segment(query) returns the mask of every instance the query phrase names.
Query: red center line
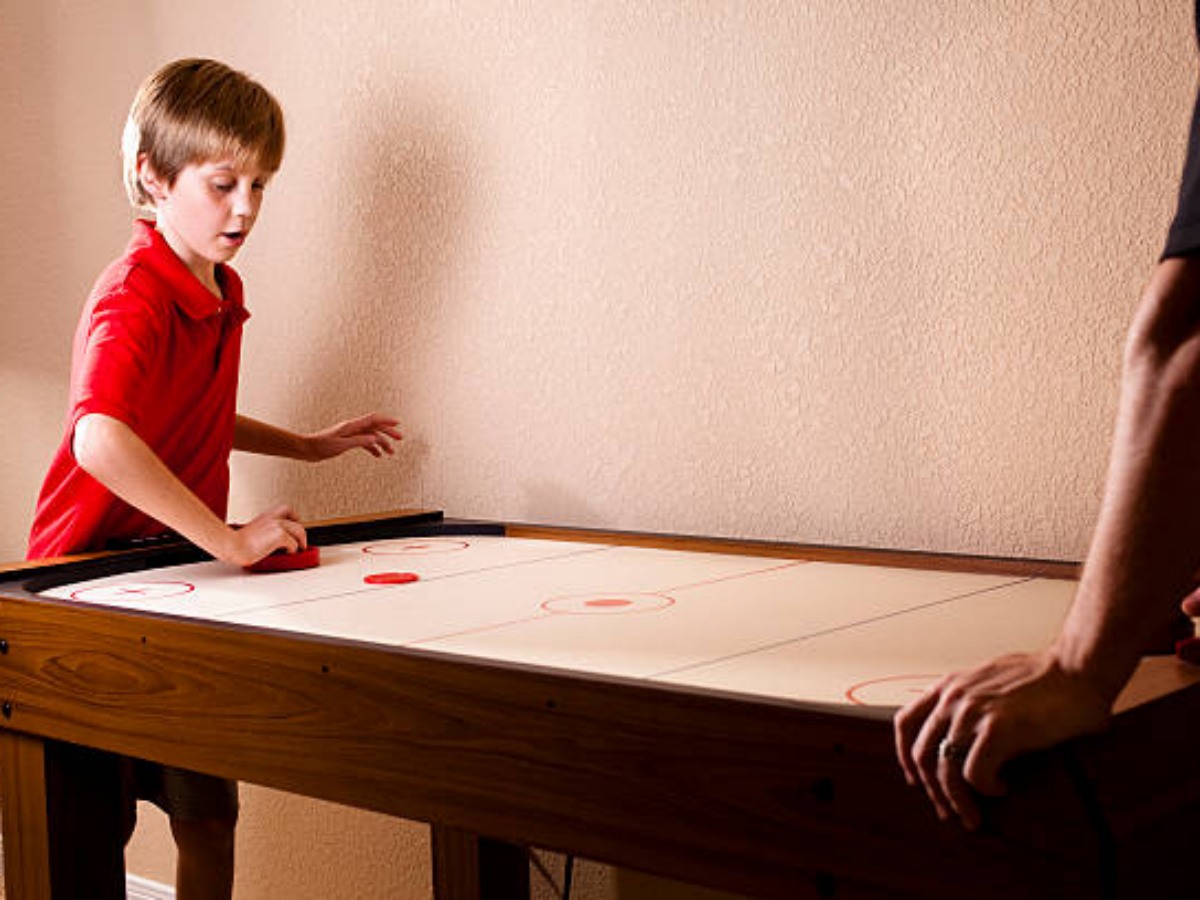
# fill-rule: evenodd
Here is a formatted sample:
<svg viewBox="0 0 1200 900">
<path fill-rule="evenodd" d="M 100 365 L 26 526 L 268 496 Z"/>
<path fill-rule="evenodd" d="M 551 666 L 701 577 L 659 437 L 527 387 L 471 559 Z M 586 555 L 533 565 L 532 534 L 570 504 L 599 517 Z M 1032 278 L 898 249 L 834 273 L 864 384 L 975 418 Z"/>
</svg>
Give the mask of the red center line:
<svg viewBox="0 0 1200 900">
<path fill-rule="evenodd" d="M 800 643 L 842 632 L 854 630 L 866 626 L 979 596 L 1036 580 L 1033 576 L 1014 580 L 914 605 L 804 634 L 769 642 L 762 645 L 731 653 L 709 660 L 652 673 L 648 678 L 660 678 L 679 674 L 685 671 L 704 668 L 724 663 L 736 658 L 754 655 L 760 652 L 771 650 L 790 644 Z"/>
<path fill-rule="evenodd" d="M 717 577 L 661 590 L 661 593 L 670 594 L 691 589 L 713 585 L 728 581 L 751 577 L 811 564 L 810 560 L 794 560 L 788 562 L 769 566 L 764 568 Z"/>
<path fill-rule="evenodd" d="M 221 614 L 226 616 L 247 615 L 262 611 L 269 611 L 382 592 L 380 586 L 366 586 L 356 583 L 353 588 L 337 590 L 330 593 L 298 598 L 290 601 L 270 600 L 228 610 Z M 559 555 L 497 563 L 422 577 L 420 583 L 427 586 L 433 583 L 531 565 L 536 565 L 563 559 L 567 559 L 602 551 L 609 547 L 591 547 Z"/>
<path fill-rule="evenodd" d="M 671 595 L 676 592 L 764 574 L 809 564 L 809 560 L 794 560 L 759 569 L 708 579 L 655 592 L 656 594 Z M 405 642 L 405 646 L 416 646 L 463 636 L 483 633 L 522 624 L 544 620 L 551 616 L 540 614 L 481 626 Z M 614 549 L 619 545 L 611 545 L 605 549 Z"/>
<path fill-rule="evenodd" d="M 409 647 L 436 642 L 469 635 L 478 634 L 550 618 L 549 614 L 539 614 L 532 616 L 500 622 L 496 622 L 476 627 L 421 638 L 404 642 L 402 646 Z"/>
</svg>

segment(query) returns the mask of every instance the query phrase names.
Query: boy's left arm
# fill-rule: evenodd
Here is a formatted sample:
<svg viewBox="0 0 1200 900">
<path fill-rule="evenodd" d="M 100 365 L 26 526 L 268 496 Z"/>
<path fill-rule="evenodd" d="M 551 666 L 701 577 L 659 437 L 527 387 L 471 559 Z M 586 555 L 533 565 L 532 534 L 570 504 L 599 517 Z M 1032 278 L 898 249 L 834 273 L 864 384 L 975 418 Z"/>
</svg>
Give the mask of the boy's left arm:
<svg viewBox="0 0 1200 900">
<path fill-rule="evenodd" d="M 397 430 L 398 420 L 374 412 L 354 419 L 343 421 L 323 430 L 307 434 L 300 434 L 242 415 L 237 415 L 234 437 L 234 449 L 254 453 L 314 462 L 333 458 L 349 450 L 361 448 L 375 457 L 394 454 L 393 442 L 402 441 L 402 434 Z"/>
</svg>

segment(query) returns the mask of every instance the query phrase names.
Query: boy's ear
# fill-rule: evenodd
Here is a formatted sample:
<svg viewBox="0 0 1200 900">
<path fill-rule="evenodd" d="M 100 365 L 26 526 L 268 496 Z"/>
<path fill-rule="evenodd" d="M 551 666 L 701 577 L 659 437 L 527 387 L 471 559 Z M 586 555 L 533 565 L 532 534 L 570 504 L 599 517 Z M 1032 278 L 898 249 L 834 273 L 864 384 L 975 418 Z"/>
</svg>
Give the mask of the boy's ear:
<svg viewBox="0 0 1200 900">
<path fill-rule="evenodd" d="M 140 153 L 137 160 L 137 174 L 142 187 L 155 203 L 163 202 L 166 198 L 166 191 L 163 182 L 150 164 L 146 153 Z"/>
</svg>

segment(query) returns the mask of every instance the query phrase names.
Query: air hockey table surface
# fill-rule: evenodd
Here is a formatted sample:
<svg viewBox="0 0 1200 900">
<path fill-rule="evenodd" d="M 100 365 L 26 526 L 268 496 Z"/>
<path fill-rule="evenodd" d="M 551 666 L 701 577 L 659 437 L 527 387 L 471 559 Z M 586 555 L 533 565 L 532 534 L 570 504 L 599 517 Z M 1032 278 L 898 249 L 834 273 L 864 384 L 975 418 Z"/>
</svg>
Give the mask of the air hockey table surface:
<svg viewBox="0 0 1200 900">
<path fill-rule="evenodd" d="M 1168 656 L 1146 659 L 1109 732 L 1023 761 L 1010 774 L 1011 796 L 989 805 L 985 833 L 970 836 L 937 822 L 920 795 L 906 786 L 892 757 L 890 718 L 896 707 L 943 673 L 1005 651 L 1040 648 L 1054 636 L 1074 592 L 1072 565 L 446 521 L 439 513 L 413 512 L 314 527 L 322 563 L 314 569 L 254 575 L 204 558 L 191 547 L 158 547 L 9 571 L 0 577 L 0 767 L 10 898 L 50 896 L 59 816 L 43 785 L 64 743 L 151 759 L 429 822 L 434 826 L 434 888 L 440 897 L 511 896 L 524 890 L 517 847 L 539 846 L 762 897 L 1141 896 L 1188 886 L 1176 853 L 1200 799 L 1200 780 L 1188 753 L 1200 736 L 1197 670 Z"/>
</svg>

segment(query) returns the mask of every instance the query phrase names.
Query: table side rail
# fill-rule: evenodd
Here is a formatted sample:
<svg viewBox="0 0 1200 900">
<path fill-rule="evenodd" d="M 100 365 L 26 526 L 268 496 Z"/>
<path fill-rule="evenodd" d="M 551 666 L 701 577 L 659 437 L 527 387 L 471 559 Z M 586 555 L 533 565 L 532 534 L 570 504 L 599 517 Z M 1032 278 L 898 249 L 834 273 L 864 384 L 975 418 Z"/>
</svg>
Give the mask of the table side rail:
<svg viewBox="0 0 1200 900">
<path fill-rule="evenodd" d="M 508 523 L 505 530 L 509 536 L 520 538 L 605 543 L 661 549 L 806 560 L 820 562 L 957 572 L 1077 580 L 1082 566 L 1078 562 L 892 549 L 836 546 L 767 540 L 754 540 L 568 527 L 525 523 Z"/>
<path fill-rule="evenodd" d="M 996 830 L 972 837 L 940 824 L 898 774 L 887 720 L 833 715 L 786 704 L 483 664 L 471 660 L 315 640 L 40 601 L 0 598 L 2 726 L 22 733 L 89 745 L 514 841 L 570 851 L 595 859 L 762 896 L 816 896 L 833 883 L 847 896 L 871 896 L 897 890 L 912 896 L 953 897 L 972 884 L 974 896 L 1085 896 L 1097 889 L 1099 846 L 1075 785 L 1052 756 L 1033 773 L 1038 790 L 1020 790 L 995 816 Z"/>
</svg>

